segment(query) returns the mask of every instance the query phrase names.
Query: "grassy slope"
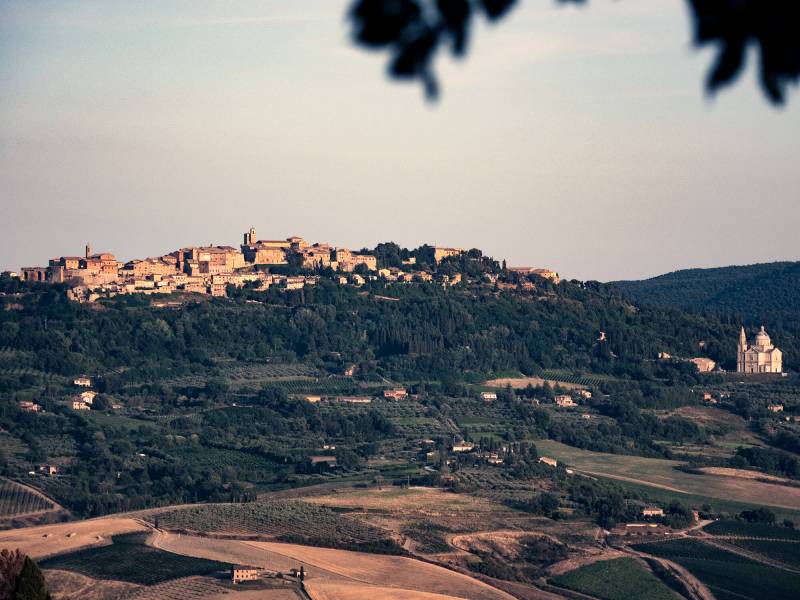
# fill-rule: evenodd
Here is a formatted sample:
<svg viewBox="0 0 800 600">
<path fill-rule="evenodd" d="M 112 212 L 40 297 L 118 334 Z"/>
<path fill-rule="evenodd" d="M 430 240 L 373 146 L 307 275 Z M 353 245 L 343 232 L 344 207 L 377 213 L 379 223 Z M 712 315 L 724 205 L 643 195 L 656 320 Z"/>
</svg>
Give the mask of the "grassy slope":
<svg viewBox="0 0 800 600">
<path fill-rule="evenodd" d="M 800 507 L 800 489 L 764 483 L 758 481 L 685 473 L 673 467 L 682 463 L 677 461 L 601 453 L 583 450 L 550 440 L 537 440 L 536 445 L 540 455 L 551 456 L 579 470 L 606 475 L 611 478 L 622 477 L 635 481 L 619 482 L 623 485 L 633 484 L 658 489 L 659 485 L 674 490 L 661 489 L 661 491 L 691 497 L 701 498 L 719 509 L 726 505 L 730 506 L 765 505 L 777 508 L 780 513 L 796 513 Z"/>
<path fill-rule="evenodd" d="M 676 595 L 634 558 L 621 558 L 612 560 L 597 562 L 560 575 L 551 581 L 556 585 L 607 600 L 675 600 Z"/>
</svg>

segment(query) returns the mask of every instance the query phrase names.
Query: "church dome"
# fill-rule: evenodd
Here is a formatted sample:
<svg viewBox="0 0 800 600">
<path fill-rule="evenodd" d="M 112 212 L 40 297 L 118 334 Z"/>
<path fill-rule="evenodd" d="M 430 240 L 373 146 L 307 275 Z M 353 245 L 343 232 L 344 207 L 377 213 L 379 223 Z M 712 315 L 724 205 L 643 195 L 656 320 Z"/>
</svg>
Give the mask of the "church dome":
<svg viewBox="0 0 800 600">
<path fill-rule="evenodd" d="M 762 347 L 767 347 L 771 346 L 771 340 L 769 336 L 766 332 L 764 326 L 762 326 L 759 332 L 755 337 L 755 343 L 754 345 Z"/>
</svg>

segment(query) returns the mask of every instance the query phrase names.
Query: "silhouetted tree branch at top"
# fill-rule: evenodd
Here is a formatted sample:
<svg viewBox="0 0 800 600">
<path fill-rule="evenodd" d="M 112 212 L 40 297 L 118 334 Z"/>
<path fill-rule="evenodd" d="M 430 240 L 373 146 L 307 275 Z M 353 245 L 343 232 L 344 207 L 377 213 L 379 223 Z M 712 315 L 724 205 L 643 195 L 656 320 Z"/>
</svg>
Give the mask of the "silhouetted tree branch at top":
<svg viewBox="0 0 800 600">
<path fill-rule="evenodd" d="M 517 0 L 354 0 L 349 14 L 353 27 L 353 36 L 356 42 L 369 48 L 386 49 L 391 53 L 388 70 L 392 78 L 420 80 L 429 99 L 438 98 L 438 82 L 432 70 L 433 58 L 442 46 L 448 46 L 455 57 L 463 56 L 466 52 L 473 17 L 481 14 L 490 21 L 495 21 L 507 15 Z M 787 84 L 797 82 L 800 77 L 800 0 L 687 0 L 694 22 L 694 43 L 697 47 L 715 43 L 719 48 L 715 62 L 708 75 L 706 86 L 710 93 L 736 80 L 744 67 L 747 48 L 753 43 L 758 50 L 761 87 L 771 102 L 777 105 L 784 104 Z M 586 0 L 555 0 L 562 3 L 584 4 Z"/>
</svg>

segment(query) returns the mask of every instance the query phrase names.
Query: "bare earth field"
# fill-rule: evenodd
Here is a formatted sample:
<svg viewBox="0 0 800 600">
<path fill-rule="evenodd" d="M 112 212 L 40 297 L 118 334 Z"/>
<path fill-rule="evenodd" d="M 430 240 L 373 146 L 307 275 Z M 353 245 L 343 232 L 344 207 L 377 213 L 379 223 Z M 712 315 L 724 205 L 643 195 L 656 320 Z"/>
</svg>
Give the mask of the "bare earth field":
<svg viewBox="0 0 800 600">
<path fill-rule="evenodd" d="M 711 475 L 730 477 L 753 480 L 765 480 L 780 483 L 790 483 L 791 480 L 781 477 L 744 469 L 740 469 L 720 467 L 703 467 L 698 470 L 706 474 Z"/>
<path fill-rule="evenodd" d="M 301 562 L 320 567 L 354 581 L 394 588 L 424 592 L 430 592 L 447 596 L 477 600 L 512 599 L 510 595 L 468 576 L 440 567 L 405 557 L 377 555 L 272 542 L 254 542 L 253 545 L 266 550 L 291 557 Z"/>
<path fill-rule="evenodd" d="M 111 542 L 111 535 L 147 530 L 148 528 L 135 519 L 119 517 L 104 517 L 95 519 L 11 530 L 0 531 L 0 548 L 19 549 L 33 558 L 38 559 L 53 555 L 71 552 L 84 547 L 105 545 Z"/>
<path fill-rule="evenodd" d="M 303 565 L 307 573 L 306 582 L 320 592 L 318 598 L 335 598 L 331 595 L 337 587 L 324 587 L 333 584 L 347 586 L 341 589 L 355 595 L 345 597 L 398 598 L 427 598 L 431 596 L 417 596 L 416 592 L 426 592 L 452 598 L 466 598 L 478 600 L 510 600 L 512 596 L 468 576 L 410 558 L 369 554 L 272 542 L 249 542 L 230 540 L 218 540 L 158 532 L 150 542 L 158 548 L 185 555 L 237 563 L 245 563 L 269 569 L 285 571 Z M 380 596 L 380 588 L 389 588 L 392 595 Z"/>
<path fill-rule="evenodd" d="M 546 380 L 540 377 L 519 377 L 517 378 L 499 378 L 486 381 L 483 385 L 490 387 L 500 388 L 504 388 L 510 385 L 512 389 L 523 389 L 530 385 L 535 387 L 542 386 L 547 383 L 553 386 L 558 385 L 566 389 L 582 389 L 586 387 L 582 385 L 552 380 Z"/>
<path fill-rule="evenodd" d="M 673 467 L 682 463 L 677 461 L 593 452 L 579 449 L 549 440 L 538 440 L 536 444 L 540 454 L 554 457 L 584 473 L 614 478 L 680 492 L 742 502 L 792 509 L 800 509 L 800 488 L 780 485 L 748 479 L 715 475 L 701 475 L 682 472 Z"/>
</svg>

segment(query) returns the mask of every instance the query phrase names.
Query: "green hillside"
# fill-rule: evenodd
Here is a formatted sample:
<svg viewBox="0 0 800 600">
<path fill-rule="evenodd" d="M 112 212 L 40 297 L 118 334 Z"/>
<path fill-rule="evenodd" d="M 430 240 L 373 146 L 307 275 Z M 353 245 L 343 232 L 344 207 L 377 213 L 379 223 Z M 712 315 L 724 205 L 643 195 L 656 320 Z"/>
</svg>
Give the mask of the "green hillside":
<svg viewBox="0 0 800 600">
<path fill-rule="evenodd" d="M 678 271 L 644 280 L 614 282 L 610 284 L 620 290 L 624 297 L 640 305 L 653 306 L 717 315 L 732 323 L 741 323 L 752 329 L 762 324 L 766 326 L 775 343 L 784 350 L 785 362 L 788 366 L 797 365 L 800 358 L 799 348 L 800 328 L 800 262 L 777 262 L 771 263 L 704 269 L 691 269 Z"/>
</svg>

